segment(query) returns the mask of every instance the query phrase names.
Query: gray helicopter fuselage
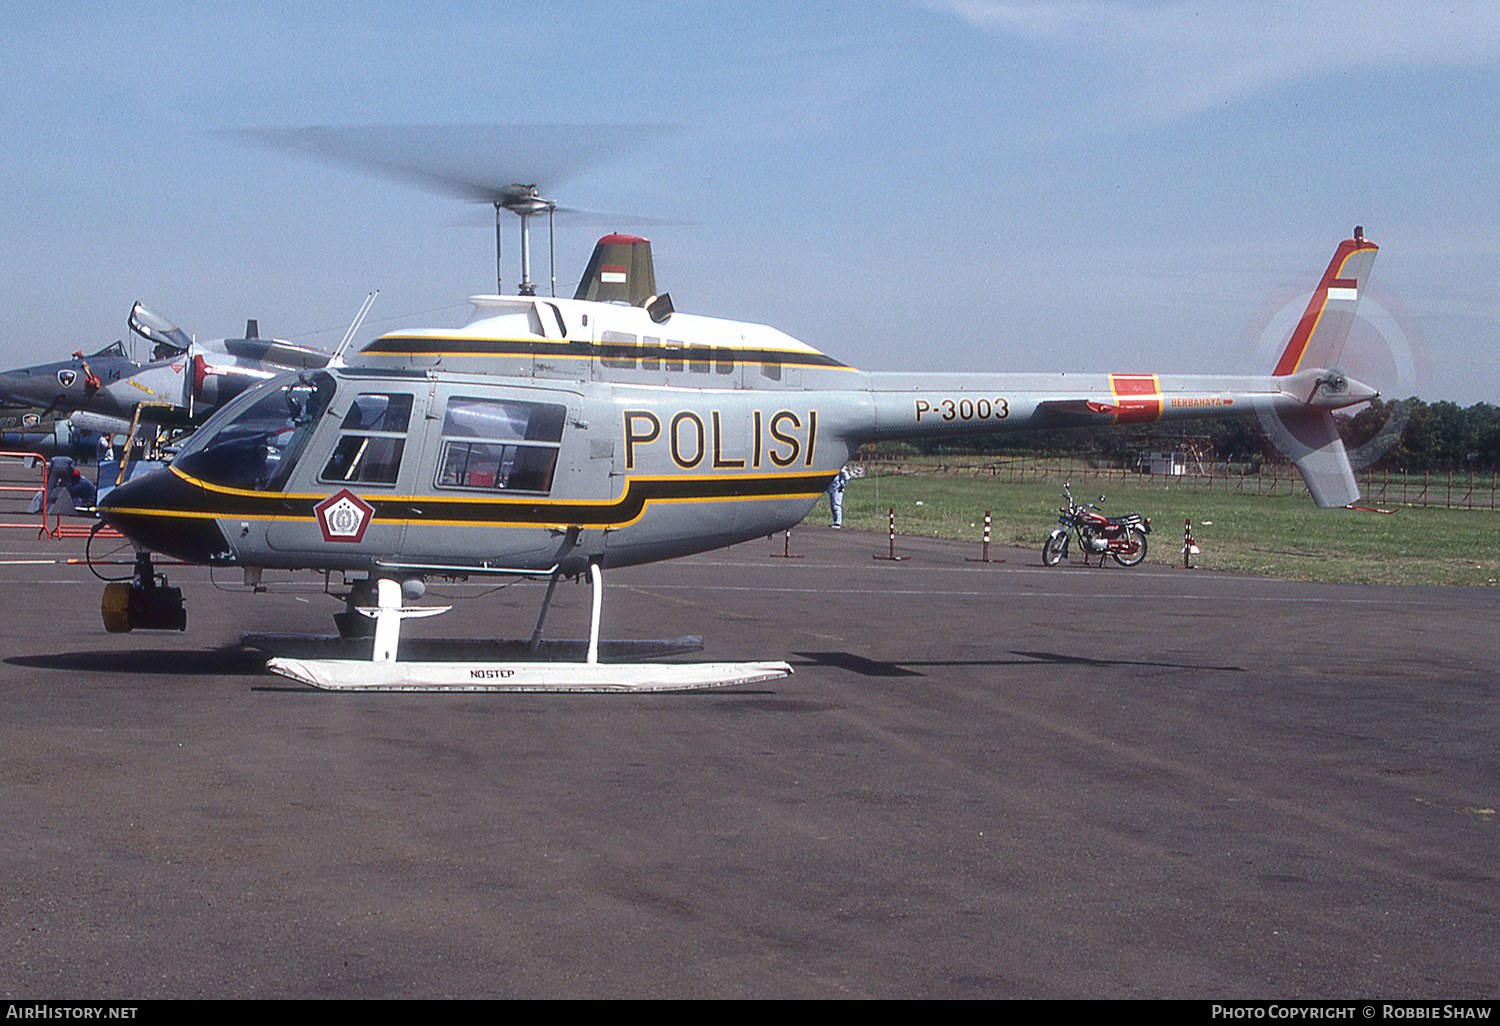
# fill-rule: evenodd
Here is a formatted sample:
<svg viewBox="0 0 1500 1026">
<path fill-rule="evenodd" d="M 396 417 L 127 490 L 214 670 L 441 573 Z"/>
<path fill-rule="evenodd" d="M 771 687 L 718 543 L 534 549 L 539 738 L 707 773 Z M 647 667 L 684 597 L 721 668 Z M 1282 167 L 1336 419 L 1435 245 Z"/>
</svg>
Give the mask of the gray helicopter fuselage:
<svg viewBox="0 0 1500 1026">
<path fill-rule="evenodd" d="M 891 438 L 937 437 L 1017 429 L 1240 414 L 1305 404 L 1314 392 L 1329 406 L 1359 401 L 1360 388 L 1290 378 L 1097 374 L 888 374 L 857 371 L 770 327 L 676 313 L 657 324 L 642 308 L 577 300 L 479 297 L 476 319 L 464 328 L 387 334 L 369 344 L 347 365 L 289 375 L 244 392 L 200 429 L 169 470 L 120 486 L 100 505 L 106 519 L 149 548 L 180 558 L 252 567 L 351 570 L 396 576 L 505 570 L 581 572 L 592 561 L 608 569 L 699 552 L 780 531 L 801 521 L 859 444 Z"/>
</svg>

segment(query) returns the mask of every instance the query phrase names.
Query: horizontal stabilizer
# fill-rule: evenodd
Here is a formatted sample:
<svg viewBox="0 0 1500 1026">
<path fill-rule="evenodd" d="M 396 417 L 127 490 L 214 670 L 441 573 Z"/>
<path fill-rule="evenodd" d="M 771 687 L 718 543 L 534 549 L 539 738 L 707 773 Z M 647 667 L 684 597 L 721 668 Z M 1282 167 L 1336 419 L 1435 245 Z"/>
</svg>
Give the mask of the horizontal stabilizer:
<svg viewBox="0 0 1500 1026">
<path fill-rule="evenodd" d="M 1269 414 L 1262 417 L 1262 424 L 1276 448 L 1292 460 L 1301 473 L 1316 504 L 1321 507 L 1344 507 L 1358 500 L 1361 494 L 1332 415 L 1329 411 L 1311 408 Z"/>
</svg>

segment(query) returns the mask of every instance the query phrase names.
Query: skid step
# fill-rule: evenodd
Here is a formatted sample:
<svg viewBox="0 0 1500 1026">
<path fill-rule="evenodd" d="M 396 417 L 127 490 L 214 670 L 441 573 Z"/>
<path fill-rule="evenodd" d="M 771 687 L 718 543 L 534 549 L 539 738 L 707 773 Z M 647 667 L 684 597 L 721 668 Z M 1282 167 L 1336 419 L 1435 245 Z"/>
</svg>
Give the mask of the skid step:
<svg viewBox="0 0 1500 1026">
<path fill-rule="evenodd" d="M 301 659 L 276 657 L 267 662 L 268 670 L 323 689 L 346 691 L 576 692 L 662 692 L 694 690 L 777 679 L 793 673 L 790 665 L 782 661 L 729 663 L 633 664 L 563 662 L 436 662 L 404 661 L 376 662 L 358 659 Z"/>
</svg>

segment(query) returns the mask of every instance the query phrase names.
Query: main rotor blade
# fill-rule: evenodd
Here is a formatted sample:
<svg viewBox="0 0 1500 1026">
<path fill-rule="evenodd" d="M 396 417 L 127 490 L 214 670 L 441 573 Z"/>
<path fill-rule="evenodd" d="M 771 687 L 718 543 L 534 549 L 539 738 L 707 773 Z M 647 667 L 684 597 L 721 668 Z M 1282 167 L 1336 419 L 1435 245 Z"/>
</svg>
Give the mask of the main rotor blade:
<svg viewBox="0 0 1500 1026">
<path fill-rule="evenodd" d="M 544 194 L 568 178 L 667 134 L 673 128 L 661 125 L 522 125 L 392 125 L 241 129 L 225 133 L 244 142 L 298 154 L 326 163 L 360 170 L 468 201 L 494 204 L 516 195 L 519 186 L 535 186 Z"/>
<path fill-rule="evenodd" d="M 584 228 L 597 228 L 602 230 L 635 232 L 646 228 L 687 226 L 693 223 L 677 219 L 655 218 L 560 206 L 554 208 L 558 224 Z M 493 213 L 475 209 L 471 210 L 447 223 L 452 227 L 494 227 L 495 219 Z"/>
</svg>

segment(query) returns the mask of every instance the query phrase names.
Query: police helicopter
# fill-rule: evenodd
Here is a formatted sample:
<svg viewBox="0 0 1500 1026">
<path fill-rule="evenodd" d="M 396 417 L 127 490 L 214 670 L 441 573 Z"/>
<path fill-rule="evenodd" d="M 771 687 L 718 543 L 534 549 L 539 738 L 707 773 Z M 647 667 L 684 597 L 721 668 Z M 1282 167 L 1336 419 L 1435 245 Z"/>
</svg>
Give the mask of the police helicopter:
<svg viewBox="0 0 1500 1026">
<path fill-rule="evenodd" d="M 600 239 L 573 298 L 539 295 L 530 275 L 529 219 L 555 207 L 534 185 L 507 185 L 486 193 L 497 209 L 522 216 L 522 279 L 517 294 L 476 296 L 465 327 L 388 332 L 344 360 L 278 377 L 239 394 L 197 431 L 168 469 L 127 482 L 100 503 L 101 517 L 139 546 L 133 578 L 106 586 L 102 612 L 109 631 L 184 628 L 182 596 L 152 564 L 153 552 L 197 564 L 241 568 L 250 584 L 266 569 L 341 571 L 352 583 L 337 621 L 345 637 L 374 633 L 363 658 L 272 658 L 270 669 L 323 688 L 625 690 L 698 687 L 765 679 L 792 672 L 785 662 L 722 664 L 600 662 L 598 625 L 604 571 L 697 553 L 782 531 L 801 521 L 858 447 L 876 441 L 1234 415 L 1267 419 L 1320 506 L 1344 507 L 1360 495 L 1331 413 L 1379 395 L 1336 368 L 1378 248 L 1358 230 L 1340 244 L 1272 372 L 1262 376 L 1209 376 L 1166 373 L 885 373 L 860 371 L 772 327 L 677 311 L 656 286 L 649 240 L 616 232 Z M 587 574 L 593 585 L 593 620 L 583 661 L 495 659 L 462 662 L 398 659 L 401 620 L 444 610 L 413 605 L 428 578 L 516 575 L 549 579 L 531 646 L 535 651 L 556 581 Z"/>
</svg>

